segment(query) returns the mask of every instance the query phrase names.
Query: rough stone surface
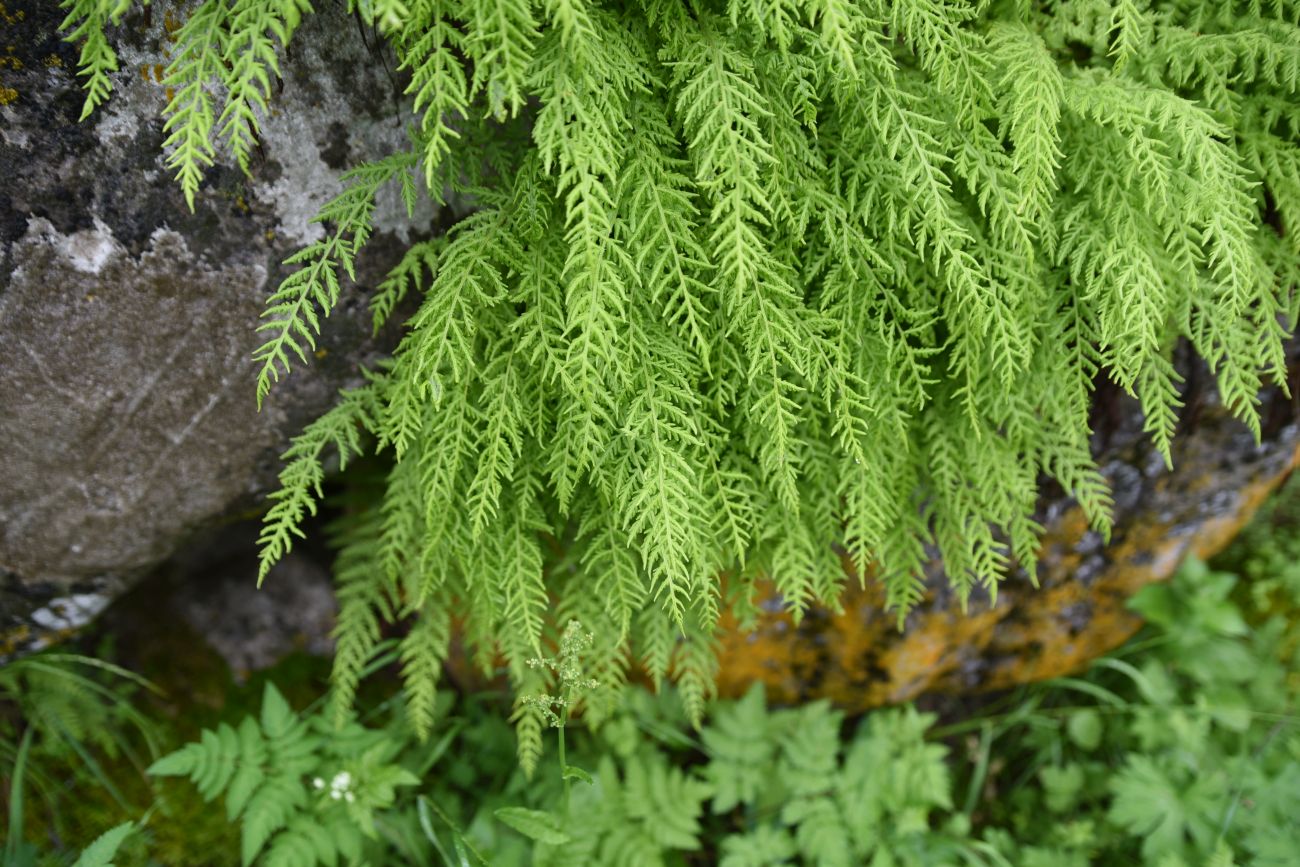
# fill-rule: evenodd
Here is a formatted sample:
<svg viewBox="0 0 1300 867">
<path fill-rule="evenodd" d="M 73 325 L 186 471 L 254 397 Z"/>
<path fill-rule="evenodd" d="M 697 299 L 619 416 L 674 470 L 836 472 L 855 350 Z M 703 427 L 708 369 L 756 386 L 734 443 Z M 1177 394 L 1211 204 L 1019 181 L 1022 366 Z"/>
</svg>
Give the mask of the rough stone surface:
<svg viewBox="0 0 1300 867">
<path fill-rule="evenodd" d="M 171 608 L 221 656 L 237 681 L 243 681 L 251 672 L 266 669 L 296 650 L 321 657 L 332 654 L 334 643 L 330 635 L 337 611 L 329 567 L 305 552 L 292 552 L 276 565 L 261 588 L 256 585 L 257 565 L 252 542 L 258 528 L 234 524 L 218 539 L 196 547 L 172 565 L 178 579 L 167 599 Z"/>
<path fill-rule="evenodd" d="M 80 624 L 146 570 L 174 552 L 192 532 L 222 517 L 253 509 L 275 478 L 286 439 L 322 410 L 393 337 L 371 341 L 365 292 L 395 260 L 408 233 L 425 234 L 436 216 L 430 207 L 409 222 L 393 196 L 381 199 L 376 235 L 362 257 L 357 281 L 330 320 L 311 370 L 298 369 L 276 389 L 259 415 L 253 400 L 255 328 L 265 298 L 284 276 L 282 260 L 323 231 L 310 218 L 339 188 L 338 169 L 404 147 L 406 119 L 384 64 L 373 63 L 367 38 L 337 4 L 326 4 L 303 24 L 248 176 L 225 164 L 209 170 L 192 214 L 163 164 L 161 111 L 166 98 L 161 80 L 176 22 L 162 7 L 131 16 L 112 35 L 121 59 L 112 99 L 85 122 L 78 122 L 83 96 L 73 74 L 78 48 L 58 39 L 58 3 L 8 0 L 0 18 L 0 91 L 0 402 L 0 657 Z"/>
</svg>

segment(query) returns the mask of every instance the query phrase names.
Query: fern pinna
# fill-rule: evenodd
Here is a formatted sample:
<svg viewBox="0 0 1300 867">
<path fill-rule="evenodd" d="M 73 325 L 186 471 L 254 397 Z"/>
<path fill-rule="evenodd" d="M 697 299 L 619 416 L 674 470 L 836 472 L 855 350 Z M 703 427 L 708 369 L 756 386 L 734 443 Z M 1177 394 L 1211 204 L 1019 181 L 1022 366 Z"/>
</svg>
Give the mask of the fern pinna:
<svg viewBox="0 0 1300 867">
<path fill-rule="evenodd" d="M 1091 384 L 1104 375 L 1141 400 L 1151 437 L 1167 457 L 1180 401 L 1174 346 L 1186 342 L 1213 369 L 1226 405 L 1257 432 L 1256 396 L 1264 381 L 1283 381 L 1283 341 L 1295 319 L 1300 255 L 1300 5 L 1293 0 L 1068 0 L 1044 5 L 1013 0 L 725 0 L 349 0 L 350 9 L 388 38 L 414 109 L 410 150 L 350 171 L 344 193 L 321 213 L 327 237 L 289 260 L 294 270 L 268 305 L 257 397 L 311 348 L 368 233 L 376 189 L 399 183 L 405 196 L 473 202 L 473 212 L 438 241 L 417 243 L 373 298 L 377 324 L 413 295 L 419 304 L 393 357 L 294 442 L 265 530 L 262 575 L 284 554 L 317 500 L 328 453 L 381 452 L 392 462 L 381 500 L 347 532 L 337 677 L 345 700 L 379 640 L 381 622 L 415 613 L 436 618 L 412 630 L 400 649 L 424 729 L 453 611 L 484 668 L 503 663 L 517 688 L 541 688 L 526 665 L 562 621 L 575 616 L 592 630 L 611 686 L 635 663 L 684 683 L 693 714 L 711 693 L 711 638 L 722 603 L 747 606 L 755 577 L 768 575 L 797 616 L 814 602 L 833 606 L 845 576 L 835 544 L 883 583 L 900 620 L 924 593 L 923 566 L 936 549 L 959 598 L 996 584 L 1013 561 L 1033 573 L 1038 528 L 1031 517 L 1043 479 L 1059 481 L 1104 532 L 1112 503 L 1088 449 Z M 244 166 L 281 52 L 310 8 L 303 0 L 204 0 L 180 30 L 169 73 L 168 160 L 191 198 L 220 146 Z M 88 110 L 105 97 L 112 50 L 96 34 L 123 14 L 125 0 L 66 0 L 71 38 L 83 39 Z"/>
<path fill-rule="evenodd" d="M 396 759 L 404 743 L 382 729 L 367 729 L 353 720 L 336 730 L 315 715 L 304 721 L 296 715 L 282 695 L 269 682 L 265 685 L 260 716 L 245 716 L 236 728 L 226 723 L 202 732 L 201 738 L 158 760 L 148 770 L 151 775 L 187 777 L 208 803 L 224 795 L 227 821 L 240 821 L 241 862 L 250 866 L 263 852 L 266 867 L 309 867 L 342 863 L 363 865 L 367 839 L 378 839 L 374 815 L 394 806 L 398 788 L 418 784 L 419 778 Z M 309 787 L 303 779 L 315 775 Z"/>
</svg>

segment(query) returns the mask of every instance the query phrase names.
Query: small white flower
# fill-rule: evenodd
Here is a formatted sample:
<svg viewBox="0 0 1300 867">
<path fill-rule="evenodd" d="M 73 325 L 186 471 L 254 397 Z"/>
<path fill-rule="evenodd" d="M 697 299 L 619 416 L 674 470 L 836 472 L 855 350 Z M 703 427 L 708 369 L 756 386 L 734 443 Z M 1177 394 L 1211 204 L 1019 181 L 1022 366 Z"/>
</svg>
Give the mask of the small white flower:
<svg viewBox="0 0 1300 867">
<path fill-rule="evenodd" d="M 330 797 L 334 800 L 338 800 L 342 797 L 342 793 L 338 790 L 331 790 Z"/>
<path fill-rule="evenodd" d="M 346 802 L 351 803 L 355 801 L 355 797 L 354 792 L 348 791 L 345 796 Z"/>
<path fill-rule="evenodd" d="M 318 790 L 322 789 L 325 784 L 323 779 L 319 777 L 315 777 L 313 781 L 313 787 Z"/>
</svg>

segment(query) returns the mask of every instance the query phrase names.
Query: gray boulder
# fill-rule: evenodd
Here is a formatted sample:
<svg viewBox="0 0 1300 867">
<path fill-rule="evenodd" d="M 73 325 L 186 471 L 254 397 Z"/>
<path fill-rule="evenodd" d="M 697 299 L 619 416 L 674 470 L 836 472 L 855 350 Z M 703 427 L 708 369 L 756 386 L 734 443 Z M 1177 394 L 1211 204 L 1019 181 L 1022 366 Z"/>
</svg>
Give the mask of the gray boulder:
<svg viewBox="0 0 1300 867">
<path fill-rule="evenodd" d="M 110 102 L 79 123 L 83 95 L 74 76 L 77 48 L 59 39 L 57 3 L 13 4 L 0 19 L 0 47 L 10 52 L 0 65 L 0 510 L 0 658 L 38 646 L 85 622 L 140 575 L 175 552 L 195 531 L 254 510 L 273 485 L 287 441 L 394 342 L 392 332 L 371 340 L 366 292 L 396 260 L 411 232 L 428 233 L 436 216 L 431 206 L 409 221 L 393 196 L 380 202 L 375 237 L 362 257 L 358 279 L 327 324 L 312 368 L 298 369 L 274 391 L 260 414 L 254 403 L 256 328 L 264 301 L 285 275 L 281 261 L 324 231 L 310 219 L 340 189 L 339 170 L 405 146 L 407 118 L 389 57 L 376 64 L 371 39 L 334 4 L 307 19 L 287 61 L 275 111 L 266 120 L 250 177 L 227 164 L 210 169 L 192 214 L 165 167 L 160 147 L 171 19 L 159 10 L 127 19 L 112 35 L 121 59 Z"/>
</svg>

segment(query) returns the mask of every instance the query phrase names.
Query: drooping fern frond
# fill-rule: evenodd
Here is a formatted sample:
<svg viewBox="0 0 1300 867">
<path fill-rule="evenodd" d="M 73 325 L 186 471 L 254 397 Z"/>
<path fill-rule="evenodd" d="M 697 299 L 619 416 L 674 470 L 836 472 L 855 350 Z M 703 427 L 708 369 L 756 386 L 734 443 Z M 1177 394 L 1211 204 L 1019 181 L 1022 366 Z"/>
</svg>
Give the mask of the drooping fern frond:
<svg viewBox="0 0 1300 867">
<path fill-rule="evenodd" d="M 330 455 L 377 454 L 385 482 L 350 510 L 340 570 L 336 699 L 344 710 L 392 619 L 416 620 L 394 631 L 416 728 L 429 729 L 451 615 L 476 666 L 535 693 L 547 686 L 527 664 L 557 635 L 556 611 L 590 624 L 603 678 L 620 685 L 635 663 L 657 684 L 675 678 L 694 716 L 709 697 L 724 587 L 751 616 L 756 578 L 767 576 L 793 615 L 835 605 L 845 580 L 877 580 L 900 621 L 928 596 L 936 551 L 960 603 L 1018 571 L 1035 580 L 1042 486 L 1061 484 L 1097 532 L 1108 532 L 1113 499 L 1090 451 L 1092 389 L 1107 379 L 1137 399 L 1154 446 L 1170 461 L 1190 355 L 1210 366 L 1224 406 L 1259 437 L 1259 390 L 1286 382 L 1285 344 L 1300 309 L 1300 10 L 1293 2 L 1098 0 L 1050 4 L 901 0 L 738 0 L 701 5 L 652 0 L 355 0 L 348 7 L 392 45 L 409 100 L 412 149 L 355 169 L 318 219 L 326 233 L 288 261 L 295 269 L 268 301 L 256 393 L 260 402 L 294 357 L 307 362 L 369 236 L 379 186 L 397 180 L 409 209 L 419 191 L 469 210 L 443 238 L 417 239 L 371 297 L 375 326 L 413 308 L 393 358 L 294 443 L 262 537 L 262 575 L 286 552 L 316 507 Z M 193 204 L 221 139 L 245 169 L 284 46 L 306 6 L 297 0 L 204 0 L 179 30 L 166 123 L 168 162 Z M 790 843 L 810 858 L 837 857 L 853 839 L 839 806 L 810 794 Z M 112 64 L 94 40 L 124 3 L 69 0 L 67 26 L 85 40 L 92 99 L 102 99 Z M 518 703 L 521 760 L 534 767 L 541 751 L 541 719 Z"/>
<path fill-rule="evenodd" d="M 307 0 L 233 0 L 226 25 L 229 30 L 224 40 L 224 59 L 228 67 L 221 76 L 227 91 L 225 105 L 216 123 L 239 167 L 247 173 L 250 148 L 255 144 L 259 128 L 258 113 L 266 113 L 272 86 L 271 75 L 279 76 L 277 50 L 272 37 L 279 42 L 281 48 L 286 47 L 303 14 L 310 12 L 311 7 Z"/>
<path fill-rule="evenodd" d="M 395 588 L 388 580 L 377 580 L 371 571 L 379 556 L 382 515 L 376 510 L 369 510 L 353 521 L 339 525 L 335 541 L 339 548 L 335 566 L 336 592 L 338 611 L 333 636 L 336 642 L 333 664 L 331 698 L 336 722 L 340 724 L 348 718 L 362 671 L 370 661 L 380 640 L 385 623 L 393 621 L 400 609 Z M 407 649 L 406 670 L 417 677 L 431 667 L 409 654 L 433 655 L 437 647 L 425 645 Z M 427 701 L 417 690 L 412 693 L 417 707 L 416 726 L 421 727 L 428 711 Z"/>
<path fill-rule="evenodd" d="M 315 515 L 325 474 L 323 453 L 327 446 L 334 446 L 340 468 L 345 467 L 349 459 L 362 453 L 362 430 L 375 430 L 372 386 L 342 392 L 339 404 L 310 424 L 283 455 L 286 465 L 280 476 L 281 489 L 272 495 L 273 504 L 267 514 L 259 541 L 261 549 L 258 579 L 259 586 L 273 566 L 291 549 L 293 536 L 303 537 L 300 526 L 308 515 Z"/>
<path fill-rule="evenodd" d="M 402 672 L 409 701 L 409 711 L 417 736 L 424 740 L 432 731 L 435 720 L 437 689 L 442 673 L 442 663 L 448 656 L 451 634 L 450 611 L 445 600 L 430 600 L 419 612 L 414 625 L 401 642 L 400 652 L 403 668 Z"/>
<path fill-rule="evenodd" d="M 83 122 L 101 104 L 107 100 L 114 87 L 110 75 L 118 70 L 117 54 L 108 41 L 105 31 L 107 25 L 117 26 L 132 5 L 132 0 L 62 0 L 59 7 L 67 10 L 67 14 L 59 26 L 60 31 L 65 31 L 64 41 L 81 43 L 78 61 L 78 75 L 86 79 L 83 85 L 86 95 L 80 118 Z"/>
<path fill-rule="evenodd" d="M 308 350 L 314 350 L 321 330 L 321 317 L 328 315 L 338 300 L 340 291 L 340 269 L 350 278 L 355 278 L 355 256 L 371 235 L 376 191 L 392 180 L 400 181 L 409 212 L 414 206 L 414 190 L 410 174 L 415 162 L 414 153 L 402 153 L 354 169 L 344 174 L 345 190 L 323 207 L 313 221 L 329 226 L 325 239 L 314 243 L 288 258 L 284 264 L 297 267 L 269 298 L 263 316 L 267 321 L 258 326 L 258 331 L 269 332 L 270 338 L 255 351 L 253 358 L 260 364 L 256 394 L 259 407 L 275 381 L 290 368 L 290 351 L 305 365 Z"/>
<path fill-rule="evenodd" d="M 227 38 L 226 22 L 230 12 L 227 0 L 206 0 L 189 15 L 177 34 L 177 50 L 167 68 L 164 81 L 173 94 L 164 111 L 164 129 L 168 134 L 162 146 L 168 151 L 167 166 L 176 171 L 176 178 L 185 196 L 191 210 L 206 168 L 213 165 L 215 157 L 212 136 L 216 120 L 212 84 L 223 69 Z"/>
<path fill-rule="evenodd" d="M 413 98 L 413 110 L 421 115 L 420 130 L 423 137 L 423 166 L 426 185 L 433 193 L 438 169 L 459 134 L 456 129 L 457 120 L 465 117 L 470 101 L 470 81 L 455 52 L 461 47 L 463 35 L 445 15 L 441 5 L 431 0 L 417 0 L 413 5 L 408 24 L 396 32 L 401 34 L 397 47 L 402 69 L 410 70 L 411 80 L 405 92 Z"/>
</svg>

